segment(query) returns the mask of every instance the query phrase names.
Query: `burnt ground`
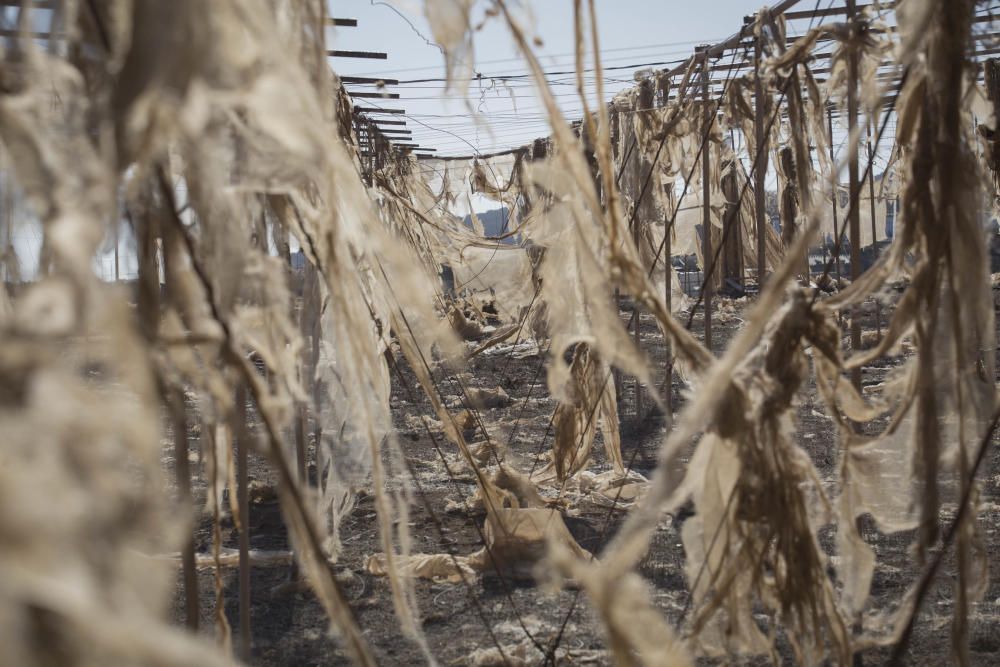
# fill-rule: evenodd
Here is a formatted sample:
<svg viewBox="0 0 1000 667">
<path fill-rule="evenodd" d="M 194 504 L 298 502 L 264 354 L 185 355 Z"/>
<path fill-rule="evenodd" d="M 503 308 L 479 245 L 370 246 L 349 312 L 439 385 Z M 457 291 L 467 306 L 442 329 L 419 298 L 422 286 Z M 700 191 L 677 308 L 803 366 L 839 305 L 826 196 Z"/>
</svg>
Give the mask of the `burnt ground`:
<svg viewBox="0 0 1000 667">
<path fill-rule="evenodd" d="M 539 645 L 549 647 L 565 621 L 560 647 L 572 650 L 567 664 L 610 664 L 600 626 L 585 595 L 574 590 L 556 591 L 488 573 L 470 586 L 417 580 L 416 587 L 422 622 L 431 650 L 441 664 L 469 664 L 471 651 L 493 647 L 495 639 L 506 646 L 523 642 L 528 632 Z M 475 490 L 471 475 L 463 471 L 450 479 L 439 455 L 455 456 L 442 436 L 435 442 L 413 417 L 432 414 L 411 373 L 397 353 L 404 382 L 394 375 L 392 405 L 402 447 L 419 481 L 410 516 L 413 552 L 469 554 L 482 547 L 480 532 L 485 514 L 447 511 L 447 502 L 465 500 Z M 349 663 L 328 630 L 328 621 L 314 596 L 303 587 L 288 584 L 295 578 L 288 566 L 253 567 L 251 581 L 253 645 L 251 665 L 338 665 Z M 510 345 L 474 358 L 465 380 L 474 387 L 502 387 L 512 398 L 511 406 L 481 412 L 491 440 L 504 446 L 506 460 L 525 472 L 550 449 L 552 434 L 547 427 L 555 404 L 547 395 L 541 356 L 513 357 Z M 343 552 L 335 568 L 358 622 L 383 665 L 424 664 L 418 647 L 400 634 L 386 579 L 365 572 L 364 558 L 379 549 L 373 499 L 363 494 L 341 529 Z M 680 528 L 690 511 L 684 507 L 677 515 L 663 518 L 639 571 L 651 588 L 654 603 L 669 621 L 677 623 L 688 599 Z M 955 562 L 948 557 L 922 608 L 907 658 L 909 665 L 933 665 L 950 663 L 950 623 Z M 862 534 L 879 556 L 868 607 L 881 610 L 897 604 L 921 571 L 909 550 L 912 534 L 882 535 L 867 521 Z M 667 422 L 646 400 L 638 415 L 633 380 L 623 380 L 620 393 L 624 458 L 638 473 L 651 474 Z M 812 458 L 823 479 L 834 479 L 838 460 L 832 423 L 825 416 L 812 384 L 799 395 L 797 439 Z M 250 514 L 251 548 L 288 550 L 287 536 L 274 495 L 265 491 L 275 478 L 261 459 L 251 458 L 251 481 L 264 489 L 253 496 Z M 971 663 L 977 665 L 1000 665 L 1000 586 L 995 575 L 981 603 L 974 605 L 970 619 Z M 991 447 L 979 476 L 982 488 L 982 520 L 991 570 L 996 573 L 1000 555 L 1000 448 Z M 584 500 L 564 520 L 582 547 L 598 554 L 617 529 L 624 513 Z M 666 348 L 651 315 L 641 316 L 640 339 L 663 385 Z M 741 325 L 739 302 L 725 302 L 715 310 L 714 350 L 720 352 Z M 199 570 L 201 632 L 214 636 L 215 597 L 212 570 Z M 224 569 L 224 609 L 238 646 L 238 584 L 236 568 Z M 202 515 L 197 524 L 194 541 L 197 552 L 210 553 L 211 517 Z M 903 361 L 892 358 L 880 366 L 864 369 L 864 384 L 880 383 L 890 366 Z M 857 664 L 883 664 L 889 652 L 875 648 L 860 655 Z M 178 625 L 184 622 L 184 602 L 180 574 L 172 614 Z M 458 384 L 436 368 L 436 377 L 445 395 L 458 396 Z M 238 547 L 238 535 L 228 517 L 222 525 L 226 547 Z M 597 437 L 591 470 L 609 469 Z M 675 376 L 672 399 L 675 410 L 683 404 L 682 388 Z M 778 637 L 783 662 L 791 663 L 789 645 Z M 953 518 L 955 505 L 944 505 L 941 519 L 946 524 Z M 832 530 L 820 536 L 824 547 L 832 552 Z M 204 482 L 197 478 L 194 489 L 198 500 L 204 499 Z M 701 336 L 701 314 L 693 318 L 692 330 Z M 865 319 L 866 331 L 875 329 L 871 308 Z M 623 320 L 631 317 L 631 307 L 623 302 Z M 197 438 L 192 433 L 191 448 L 197 450 Z M 746 664 L 769 664 L 759 658 Z"/>
</svg>

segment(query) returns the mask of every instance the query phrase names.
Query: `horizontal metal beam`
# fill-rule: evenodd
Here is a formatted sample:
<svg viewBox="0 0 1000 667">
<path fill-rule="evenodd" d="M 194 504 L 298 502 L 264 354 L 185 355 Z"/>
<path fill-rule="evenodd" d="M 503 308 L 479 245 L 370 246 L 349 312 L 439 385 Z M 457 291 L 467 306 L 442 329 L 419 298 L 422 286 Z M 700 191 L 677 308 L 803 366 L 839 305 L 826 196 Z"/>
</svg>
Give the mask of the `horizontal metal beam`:
<svg viewBox="0 0 1000 667">
<path fill-rule="evenodd" d="M 400 95 L 396 93 L 368 92 L 349 90 L 347 91 L 353 98 L 368 99 L 399 99 Z"/>
<path fill-rule="evenodd" d="M 387 54 L 383 52 L 353 51 L 354 50 L 327 50 L 327 55 L 332 57 L 353 58 L 387 60 Z"/>
<path fill-rule="evenodd" d="M 386 85 L 398 85 L 399 81 L 396 79 L 350 76 L 349 76 L 340 76 L 341 82 L 348 84 L 363 84 Z"/>
<path fill-rule="evenodd" d="M 747 69 L 753 69 L 753 61 L 751 61 L 737 63 L 714 65 L 709 67 L 709 71 L 727 71 Z"/>
<path fill-rule="evenodd" d="M 409 130 L 397 129 L 383 128 L 379 128 L 377 131 L 384 135 L 411 135 L 413 131 Z"/>
<path fill-rule="evenodd" d="M 369 121 L 377 126 L 389 125 L 398 126 L 405 126 L 408 122 L 399 120 L 375 119 L 368 119 Z"/>
<path fill-rule="evenodd" d="M 527 145 L 523 145 L 490 153 L 483 153 L 471 155 L 438 156 L 434 159 L 439 159 L 445 161 L 466 161 L 476 159 L 485 159 L 507 155 L 516 154 L 527 154 L 529 149 Z"/>
<path fill-rule="evenodd" d="M 327 24 L 336 26 L 341 27 L 357 27 L 358 24 L 357 19 L 341 18 L 337 18 L 327 17 Z"/>
<path fill-rule="evenodd" d="M 842 15 L 848 14 L 848 8 L 844 6 L 840 7 L 822 9 L 811 11 L 790 11 L 783 14 L 787 20 L 792 20 L 811 19 Z M 872 6 L 873 5 L 859 5 L 855 8 L 859 12 Z M 891 3 L 883 3 L 887 5 Z"/>
<path fill-rule="evenodd" d="M 355 106 L 353 110 L 357 113 L 380 114 L 406 114 L 405 110 L 401 109 L 377 108 L 372 108 Z"/>
<path fill-rule="evenodd" d="M 791 45 L 796 43 L 809 36 L 806 35 L 799 35 L 799 36 L 786 37 L 786 45 Z M 835 41 L 837 39 L 835 37 L 827 35 L 823 35 L 815 39 L 815 43 L 827 43 Z"/>
</svg>

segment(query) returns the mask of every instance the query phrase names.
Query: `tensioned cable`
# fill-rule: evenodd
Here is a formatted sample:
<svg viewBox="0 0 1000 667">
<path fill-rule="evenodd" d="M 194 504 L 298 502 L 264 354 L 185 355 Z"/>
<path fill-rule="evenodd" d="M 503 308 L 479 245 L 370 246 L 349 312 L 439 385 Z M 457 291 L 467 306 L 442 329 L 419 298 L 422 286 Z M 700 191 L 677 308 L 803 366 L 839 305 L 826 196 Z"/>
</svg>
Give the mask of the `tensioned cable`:
<svg viewBox="0 0 1000 667">
<path fill-rule="evenodd" d="M 718 38 L 703 39 L 687 41 L 669 42 L 658 44 L 629 47 L 618 47 L 601 50 L 601 53 L 623 52 L 629 50 L 636 50 L 653 49 L 661 47 L 682 46 L 688 46 L 696 44 L 717 42 Z M 394 73 L 424 71 L 442 69 L 441 64 L 389 70 L 380 70 L 360 73 L 360 75 L 369 76 L 390 75 Z M 476 62 L 476 66 L 517 62 L 523 62 L 523 58 L 518 57 L 496 59 Z M 541 60 L 555 59 L 576 55 L 572 53 L 560 53 L 558 54 L 548 54 L 539 56 Z"/>
</svg>

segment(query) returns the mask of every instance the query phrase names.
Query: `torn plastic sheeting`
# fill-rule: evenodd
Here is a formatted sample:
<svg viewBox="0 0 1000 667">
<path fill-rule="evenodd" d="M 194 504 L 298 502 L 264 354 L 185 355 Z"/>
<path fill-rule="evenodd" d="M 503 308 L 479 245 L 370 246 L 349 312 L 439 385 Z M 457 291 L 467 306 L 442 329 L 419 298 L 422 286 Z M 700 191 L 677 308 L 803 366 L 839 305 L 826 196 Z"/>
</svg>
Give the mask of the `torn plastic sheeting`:
<svg viewBox="0 0 1000 667">
<path fill-rule="evenodd" d="M 486 547 L 470 555 L 453 557 L 443 554 L 414 554 L 400 561 L 401 572 L 411 576 L 455 583 L 460 582 L 463 574 L 481 574 L 499 569 L 503 575 L 518 578 L 532 578 L 535 566 L 544 556 L 551 542 L 558 543 L 579 558 L 590 558 L 591 554 L 579 546 L 569 532 L 558 510 L 533 508 L 521 509 L 497 509 L 485 523 Z M 382 575 L 386 573 L 384 555 L 376 554 L 366 559 L 366 568 L 371 574 Z"/>
</svg>

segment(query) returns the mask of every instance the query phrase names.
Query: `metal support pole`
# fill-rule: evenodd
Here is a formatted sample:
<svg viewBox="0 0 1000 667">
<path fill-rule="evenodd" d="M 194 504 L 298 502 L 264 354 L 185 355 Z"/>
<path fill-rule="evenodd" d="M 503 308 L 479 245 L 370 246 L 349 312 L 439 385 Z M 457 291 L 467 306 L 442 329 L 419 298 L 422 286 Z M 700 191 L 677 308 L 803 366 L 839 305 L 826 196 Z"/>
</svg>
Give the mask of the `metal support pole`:
<svg viewBox="0 0 1000 667">
<path fill-rule="evenodd" d="M 672 246 L 671 237 L 672 231 L 667 225 L 667 219 L 671 215 L 664 210 L 664 243 L 663 258 L 665 274 L 665 285 L 664 302 L 668 313 L 672 313 Z M 670 336 L 664 335 L 665 349 L 665 372 L 664 389 L 666 416 L 669 424 L 673 414 L 672 409 L 672 389 L 673 379 L 672 346 Z M 668 97 L 668 91 L 664 85 L 661 104 L 666 106 Z M 673 183 L 670 184 L 671 191 L 665 200 L 669 202 L 675 201 L 673 194 Z"/>
<path fill-rule="evenodd" d="M 178 503 L 183 512 L 193 517 L 193 504 L 191 494 L 191 485 L 186 410 L 183 391 L 177 391 L 174 400 L 174 442 L 175 474 L 178 493 Z M 199 592 L 195 558 L 193 533 L 188 533 L 182 548 L 182 567 L 185 602 L 186 628 L 197 632 L 199 624 Z"/>
<path fill-rule="evenodd" d="M 237 460 L 237 498 L 240 522 L 239 543 L 239 616 L 240 638 L 240 659 L 250 662 L 252 641 L 251 634 L 250 611 L 249 512 L 248 473 L 248 457 L 249 437 L 246 426 L 246 413 L 247 391 L 241 384 L 236 391 L 235 407 Z"/>
<path fill-rule="evenodd" d="M 622 414 L 623 388 L 623 380 L 621 371 L 616 366 L 612 366 L 612 375 L 615 388 L 616 398 L 619 414 Z M 621 299 L 620 288 L 616 287 L 613 294 L 615 310 L 620 322 L 621 316 Z"/>
<path fill-rule="evenodd" d="M 116 217 L 114 224 L 114 277 L 116 284 L 120 279 L 120 253 L 119 249 L 120 241 L 120 229 L 121 223 L 120 219 Z"/>
<path fill-rule="evenodd" d="M 672 314 L 672 243 L 671 238 L 672 230 L 665 227 L 664 250 L 665 280 L 665 303 L 667 312 Z M 665 387 L 665 396 L 667 419 L 672 418 L 672 395 L 673 373 L 672 345 L 670 337 L 664 335 L 666 360 Z"/>
<path fill-rule="evenodd" d="M 869 163 L 868 174 L 868 180 L 870 200 L 871 227 L 872 237 L 872 252 L 873 260 L 878 257 L 878 251 L 877 238 L 875 193 L 874 182 L 874 157 L 872 141 L 872 127 L 870 121 L 867 125 L 867 151 Z M 876 330 L 877 340 L 881 340 L 881 306 L 878 297 L 874 297 L 875 303 Z"/>
<path fill-rule="evenodd" d="M 756 220 L 758 290 L 762 288 L 764 282 L 766 269 L 766 240 L 767 236 L 766 203 L 766 175 L 769 155 L 765 125 L 766 121 L 767 101 L 763 84 L 759 76 L 755 76 L 755 93 L 754 148 L 756 155 L 751 157 L 754 161 L 751 166 L 754 171 L 755 216 Z M 759 37 L 755 42 L 755 71 L 760 72 L 762 56 L 762 46 Z"/>
<path fill-rule="evenodd" d="M 3 227 L 3 236 L 4 242 L 2 254 L 0 254 L 0 270 L 2 270 L 2 278 L 5 285 L 13 281 L 14 277 L 11 272 L 11 261 L 15 255 L 12 238 L 12 232 L 14 213 L 14 204 L 10 184 L 12 177 L 11 171 L 7 168 L 6 159 L 0 165 L 0 198 L 2 198 L 2 207 L 0 213 L 3 217 L 0 223 Z"/>
<path fill-rule="evenodd" d="M 738 186 L 734 190 L 735 194 L 734 205 L 737 214 L 730 217 L 728 209 L 724 220 L 730 220 L 730 228 L 735 226 L 735 230 L 723 230 L 723 243 L 732 242 L 732 252 L 727 252 L 727 256 L 733 261 L 729 273 L 734 274 L 736 280 L 742 291 L 746 285 L 746 268 L 744 258 L 743 236 L 742 232 L 743 222 L 741 211 L 741 199 Z M 737 148 L 735 137 L 735 129 L 730 129 L 730 138 L 734 162 L 738 160 L 736 156 Z M 736 186 L 735 172 L 733 172 L 732 183 Z"/>
<path fill-rule="evenodd" d="M 296 409 L 295 432 L 296 458 L 296 466 L 300 484 L 306 485 L 307 481 L 306 448 L 307 410 L 305 404 L 300 404 Z"/>
<path fill-rule="evenodd" d="M 712 286 L 708 268 L 713 258 L 711 234 L 710 185 L 710 144 L 709 135 L 714 119 L 711 112 L 709 101 L 710 74 L 707 47 L 698 47 L 702 62 L 702 91 L 704 147 L 702 151 L 702 202 L 703 206 L 702 263 L 703 280 L 702 281 L 704 320 L 704 340 L 706 348 L 711 352 L 712 348 Z"/>
<path fill-rule="evenodd" d="M 839 229 L 838 213 L 839 193 L 839 174 L 834 174 L 834 183 L 832 195 L 832 205 L 833 227 L 836 237 L 834 241 L 834 250 L 835 272 L 838 289 L 840 288 L 842 276 L 840 259 L 842 246 L 841 242 L 843 235 L 843 230 Z M 833 144 L 833 120 L 832 109 L 828 107 L 829 148 L 831 164 L 835 164 L 835 154 Z"/>
<path fill-rule="evenodd" d="M 859 201 L 860 187 L 858 138 L 856 134 L 859 107 L 858 98 L 858 57 L 856 52 L 850 51 L 848 62 L 847 102 L 848 110 L 848 149 L 849 191 L 850 201 L 848 215 L 850 238 L 851 275 L 852 281 L 857 280 L 861 273 L 860 258 L 860 228 Z M 851 339 L 852 351 L 856 353 L 861 347 L 861 331 L 860 310 L 856 305 L 851 311 Z M 852 32 L 857 29 L 856 19 L 856 0 L 847 0 L 848 17 Z M 862 377 L 860 367 L 851 370 L 851 380 L 856 389 L 860 390 Z"/>
<path fill-rule="evenodd" d="M 649 202 L 654 202 L 653 198 L 642 191 L 643 197 L 635 204 L 637 213 L 633 227 L 633 240 L 637 249 L 641 247 L 641 232 L 643 226 L 651 223 L 651 215 L 655 209 Z M 653 90 L 651 81 L 646 81 L 639 87 L 638 106 L 639 111 L 647 111 L 653 107 Z M 642 309 L 638 299 L 634 297 L 634 343 L 637 350 L 641 350 L 641 334 L 640 330 Z M 640 421 L 645 416 L 643 387 L 638 377 L 635 377 L 635 386 L 636 420 Z M 650 183 L 656 183 L 657 179 L 650 173 Z M 640 165 L 646 161 L 639 156 L 638 160 Z M 650 164 L 649 169 L 651 173 L 656 165 Z"/>
</svg>

